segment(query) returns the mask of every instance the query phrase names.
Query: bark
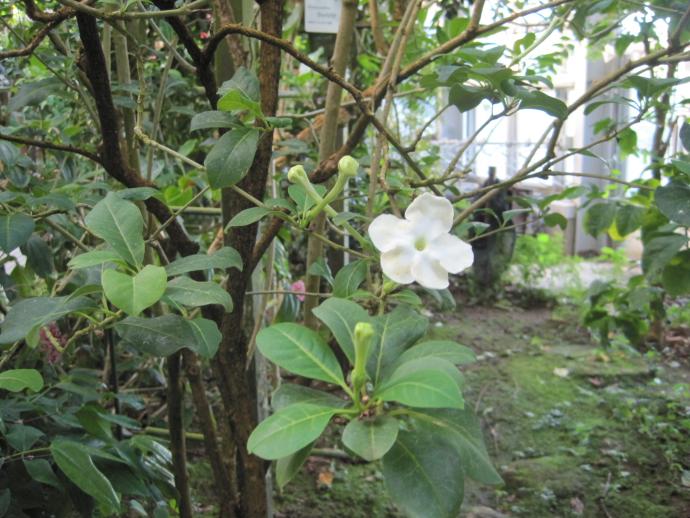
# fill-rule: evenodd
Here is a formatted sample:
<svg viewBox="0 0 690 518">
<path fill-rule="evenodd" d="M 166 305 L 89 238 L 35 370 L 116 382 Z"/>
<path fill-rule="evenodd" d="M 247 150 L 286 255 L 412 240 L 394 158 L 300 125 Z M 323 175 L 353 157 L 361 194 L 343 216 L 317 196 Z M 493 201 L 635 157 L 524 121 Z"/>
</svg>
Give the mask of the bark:
<svg viewBox="0 0 690 518">
<path fill-rule="evenodd" d="M 239 228 L 226 235 L 225 242 L 240 253 L 245 267 L 240 274 L 234 273 L 229 277 L 228 290 L 234 301 L 233 311 L 224 315 L 221 324 L 222 339 L 218 353 L 214 359 L 214 368 L 218 375 L 219 388 L 229 421 L 228 426 L 236 442 L 236 477 L 239 494 L 237 516 L 253 518 L 266 517 L 268 510 L 268 493 L 266 480 L 267 462 L 247 453 L 246 442 L 257 421 L 258 404 L 255 367 L 253 363 L 246 370 L 245 363 L 249 344 L 245 327 L 245 295 L 251 279 L 252 254 L 256 240 L 257 224 Z M 261 109 L 265 115 L 275 115 L 277 107 L 280 73 L 281 53 L 278 47 L 262 42 L 259 51 L 259 75 L 261 98 Z M 256 155 L 248 174 L 239 184 L 241 188 L 260 199 L 264 196 L 272 154 L 272 131 L 266 131 L 260 139 Z M 277 36 L 281 35 L 283 0 L 265 0 L 260 4 L 261 28 L 263 32 Z M 236 214 L 253 205 L 230 189 L 224 189 L 222 196 L 223 219 L 225 224 Z"/>
</svg>

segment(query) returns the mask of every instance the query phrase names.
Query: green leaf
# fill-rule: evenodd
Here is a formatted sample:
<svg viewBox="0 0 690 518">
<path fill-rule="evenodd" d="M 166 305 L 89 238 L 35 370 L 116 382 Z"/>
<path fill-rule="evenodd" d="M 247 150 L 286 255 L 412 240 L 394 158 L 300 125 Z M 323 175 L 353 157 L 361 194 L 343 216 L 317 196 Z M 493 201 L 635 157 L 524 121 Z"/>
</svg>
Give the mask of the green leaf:
<svg viewBox="0 0 690 518">
<path fill-rule="evenodd" d="M 218 284 L 214 282 L 203 282 L 195 281 L 187 277 L 183 276 L 174 279 L 169 282 L 165 295 L 172 300 L 182 305 L 195 307 L 213 304 L 218 304 L 223 306 L 228 313 L 233 310 L 233 302 L 230 294 Z"/>
<path fill-rule="evenodd" d="M 194 131 L 203 129 L 220 128 L 230 128 L 238 125 L 239 121 L 235 116 L 229 113 L 221 111 L 206 111 L 195 114 L 192 118 L 190 126 L 190 131 Z"/>
<path fill-rule="evenodd" d="M 326 325 L 333 335 L 342 350 L 353 365 L 354 363 L 354 328 L 357 323 L 362 322 L 368 322 L 372 319 L 369 315 L 361 306 L 354 302 L 336 297 L 331 297 L 312 310 L 313 314 Z"/>
<path fill-rule="evenodd" d="M 32 479 L 40 483 L 54 487 L 62 491 L 63 486 L 55 474 L 49 462 L 44 459 L 39 459 L 29 460 L 25 458 L 23 462 L 26 470 Z"/>
<path fill-rule="evenodd" d="M 687 238 L 679 234 L 672 234 L 655 236 L 649 240 L 644 242 L 642 261 L 642 269 L 647 276 L 654 276 L 660 272 L 672 259 L 679 250 L 687 244 Z"/>
<path fill-rule="evenodd" d="M 247 173 L 256 153 L 260 131 L 253 128 L 242 127 L 233 129 L 224 134 L 213 147 L 207 156 L 204 163 L 207 169 L 210 186 L 215 189 L 232 186 L 241 180 Z"/>
<path fill-rule="evenodd" d="M 145 318 L 129 317 L 115 324 L 115 329 L 124 341 L 136 349 L 155 356 L 167 356 L 185 347 L 197 353 L 206 358 L 210 358 L 215 355 L 222 337 L 215 323 L 207 319 L 199 318 L 189 321 L 178 315 L 166 315 L 153 318 Z"/>
<path fill-rule="evenodd" d="M 20 424 L 18 425 L 12 425 L 4 436 L 8 444 L 17 451 L 25 451 L 30 449 L 39 439 L 45 435 L 43 431 L 31 426 Z"/>
<path fill-rule="evenodd" d="M 320 256 L 308 267 L 307 272 L 308 274 L 322 277 L 331 285 L 333 285 L 334 280 L 329 266 L 328 265 L 323 256 Z"/>
<path fill-rule="evenodd" d="M 554 212 L 545 215 L 544 220 L 545 225 L 549 227 L 553 227 L 557 226 L 561 228 L 561 230 L 565 230 L 568 224 L 568 221 L 566 217 L 559 213 Z"/>
<path fill-rule="evenodd" d="M 458 370 L 447 361 L 435 358 L 419 358 L 400 365 L 389 378 L 385 379 L 375 392 L 375 396 L 385 401 L 395 401 L 409 406 L 423 408 L 464 408 L 464 402 L 459 384 L 459 377 L 453 374 L 450 369 Z"/>
<path fill-rule="evenodd" d="M 519 109 L 536 109 L 544 112 L 552 116 L 562 120 L 568 116 L 568 106 L 561 100 L 543 93 L 537 90 L 530 90 L 523 88 L 517 87 L 514 96 L 521 100 Z"/>
<path fill-rule="evenodd" d="M 678 296 L 690 294 L 690 250 L 683 250 L 674 256 L 665 267 L 662 274 L 662 279 L 663 285 L 667 292 L 672 296 Z"/>
<path fill-rule="evenodd" d="M 49 245 L 41 237 L 36 234 L 32 234 L 27 242 L 21 246 L 21 251 L 27 256 L 26 265 L 40 277 L 45 278 L 51 275 L 54 270 L 53 253 Z"/>
<path fill-rule="evenodd" d="M 226 226 L 226 228 L 239 227 L 247 226 L 256 222 L 271 212 L 271 210 L 266 208 L 256 206 L 258 207 L 251 207 L 240 212 L 231 219 Z"/>
<path fill-rule="evenodd" d="M 21 300 L 11 307 L 2 324 L 2 334 L 0 334 L 0 344 L 12 343 L 23 339 L 35 328 L 55 320 L 70 313 L 92 309 L 94 305 L 92 300 L 82 296 L 73 298 L 66 297 L 38 297 Z"/>
<path fill-rule="evenodd" d="M 228 92 L 233 91 L 239 91 L 247 98 L 254 101 L 259 101 L 260 97 L 260 87 L 258 79 L 254 73 L 245 67 L 239 67 L 231 79 L 224 82 L 220 87 L 218 91 L 219 95 L 224 95 Z"/>
<path fill-rule="evenodd" d="M 398 364 L 405 363 L 418 358 L 430 357 L 441 358 L 455 365 L 462 365 L 474 362 L 476 359 L 474 352 L 469 348 L 451 341 L 441 340 L 428 341 L 415 345 L 403 353 L 398 360 Z"/>
<path fill-rule="evenodd" d="M 417 518 L 454 518 L 458 516 L 464 493 L 464 482 L 463 461 L 456 448 L 433 435 L 401 431 L 394 446 L 383 458 L 383 475 L 387 489 L 394 502 L 410 516 Z"/>
<path fill-rule="evenodd" d="M 97 203 L 85 219 L 87 228 L 94 234 L 105 241 L 119 254 L 122 259 L 131 265 L 138 267 L 142 264 L 144 256 L 144 247 L 143 232 L 144 222 L 139 208 L 131 202 L 125 200 L 111 191 L 104 199 Z"/>
<path fill-rule="evenodd" d="M 51 453 L 56 463 L 63 473 L 78 487 L 83 491 L 94 498 L 98 503 L 107 509 L 109 514 L 118 514 L 120 505 L 120 498 L 113 488 L 110 482 L 94 464 L 90 456 L 80 443 L 57 439 L 51 445 Z"/>
<path fill-rule="evenodd" d="M 27 388 L 34 392 L 38 392 L 43 388 L 44 382 L 40 373 L 34 369 L 12 369 L 6 371 L 0 372 L 0 389 L 7 390 L 13 392 L 18 392 Z"/>
<path fill-rule="evenodd" d="M 231 90 L 221 97 L 218 102 L 218 108 L 223 111 L 227 112 L 244 111 L 248 111 L 256 117 L 263 117 L 259 103 L 248 98 L 248 97 L 238 90 Z"/>
<path fill-rule="evenodd" d="M 363 260 L 357 260 L 348 264 L 339 270 L 335 277 L 333 287 L 333 297 L 348 298 L 355 292 L 366 278 L 367 270 L 367 263 Z"/>
<path fill-rule="evenodd" d="M 301 185 L 293 184 L 288 187 L 288 195 L 296 203 L 296 210 L 297 214 L 305 212 L 315 205 L 315 201 L 309 196 Z M 318 184 L 314 186 L 317 193 L 322 196 L 326 194 L 326 186 Z"/>
<path fill-rule="evenodd" d="M 106 249 L 104 250 L 93 250 L 79 255 L 71 259 L 68 264 L 68 267 L 72 269 L 78 269 L 87 268 L 100 265 L 104 263 L 111 263 L 118 264 L 122 263 L 122 257 L 112 249 Z"/>
<path fill-rule="evenodd" d="M 16 248 L 24 244 L 30 237 L 35 227 L 34 221 L 30 216 L 23 214 L 0 215 L 0 250 L 8 254 Z"/>
<path fill-rule="evenodd" d="M 667 185 L 657 188 L 655 192 L 655 201 L 657 206 L 662 213 L 671 220 L 686 227 L 690 227 L 690 186 L 684 183 L 678 182 L 672 182 Z"/>
<path fill-rule="evenodd" d="M 190 344 L 186 346 L 204 358 L 212 358 L 217 352 L 222 336 L 215 322 L 204 318 L 196 318 L 192 320 L 186 320 L 187 325 L 192 331 L 195 340 Z"/>
<path fill-rule="evenodd" d="M 339 409 L 307 404 L 295 404 L 280 410 L 260 423 L 252 433 L 249 438 L 247 446 L 248 452 L 268 460 L 276 460 L 287 456 L 303 448 L 317 439 L 326 427 L 332 417 Z"/>
<path fill-rule="evenodd" d="M 166 291 L 167 279 L 166 271 L 163 267 L 152 265 L 147 265 L 134 276 L 111 270 L 105 270 L 101 277 L 103 289 L 106 296 L 111 303 L 131 316 L 136 316 L 159 300 Z"/>
<path fill-rule="evenodd" d="M 492 95 L 492 91 L 484 87 L 478 87 L 469 85 L 455 84 L 449 90 L 448 100 L 450 104 L 455 106 L 462 112 L 468 111 L 478 106 L 482 100 L 488 98 Z"/>
<path fill-rule="evenodd" d="M 374 461 L 384 456 L 391 448 L 395 442 L 398 435 L 399 425 L 398 420 L 390 416 L 382 415 L 372 419 L 368 418 L 356 419 L 351 420 L 345 428 L 342 435 L 343 444 L 353 452 L 368 461 Z"/>
<path fill-rule="evenodd" d="M 272 395 L 271 400 L 271 406 L 276 411 L 296 403 L 306 403 L 319 406 L 324 406 L 332 408 L 341 408 L 346 406 L 349 402 L 330 393 L 299 385 L 283 382 Z"/>
<path fill-rule="evenodd" d="M 205 270 L 214 268 L 223 270 L 234 267 L 240 271 L 242 270 L 242 261 L 238 252 L 233 247 L 224 247 L 212 254 L 196 254 L 183 257 L 174 261 L 165 267 L 168 276 L 175 276 L 193 271 Z"/>
<path fill-rule="evenodd" d="M 620 207 L 616 214 L 615 221 L 616 229 L 619 235 L 623 237 L 629 235 L 641 226 L 644 213 L 646 209 L 642 207 L 628 204 Z"/>
<path fill-rule="evenodd" d="M 607 230 L 614 221 L 616 214 L 616 205 L 612 203 L 597 203 L 589 207 L 589 208 L 585 214 L 584 221 L 584 226 L 587 233 L 594 237 Z"/>
<path fill-rule="evenodd" d="M 480 424 L 477 418 L 469 409 L 458 410 L 452 409 L 430 409 L 428 410 L 414 410 L 411 414 L 421 434 L 431 434 L 441 437 L 456 448 L 462 459 L 463 468 L 468 476 L 482 483 L 489 484 L 500 484 L 502 481 L 492 464 L 484 443 Z"/>
<path fill-rule="evenodd" d="M 163 201 L 163 194 L 158 189 L 151 187 L 136 187 L 134 188 L 127 188 L 115 192 L 116 195 L 125 200 L 136 201 L 143 201 L 153 197 Z"/>
<path fill-rule="evenodd" d="M 428 325 L 428 320 L 412 309 L 399 306 L 390 313 L 371 319 L 376 333 L 372 348 L 372 352 L 367 365 L 367 372 L 375 385 L 390 373 L 399 356 L 421 338 L 426 332 Z"/>
<path fill-rule="evenodd" d="M 258 349 L 267 359 L 293 373 L 310 378 L 324 381 L 338 385 L 344 385 L 343 373 L 335 356 L 329 347 L 317 333 L 303 326 L 292 323 L 280 323 L 263 329 L 257 334 L 256 341 Z"/>
<path fill-rule="evenodd" d="M 280 490 L 298 473 L 301 467 L 309 456 L 314 444 L 313 442 L 289 456 L 276 460 L 276 482 Z"/>
</svg>

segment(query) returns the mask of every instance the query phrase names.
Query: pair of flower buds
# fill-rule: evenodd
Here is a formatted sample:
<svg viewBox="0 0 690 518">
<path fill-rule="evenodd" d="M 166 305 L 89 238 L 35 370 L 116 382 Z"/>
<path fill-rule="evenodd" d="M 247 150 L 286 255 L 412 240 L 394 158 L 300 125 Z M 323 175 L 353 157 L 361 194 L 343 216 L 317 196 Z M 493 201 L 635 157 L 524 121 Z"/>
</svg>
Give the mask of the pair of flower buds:
<svg viewBox="0 0 690 518">
<path fill-rule="evenodd" d="M 474 258 L 472 247 L 451 233 L 454 217 L 453 205 L 446 198 L 425 193 L 414 199 L 406 209 L 404 219 L 388 214 L 379 215 L 369 225 L 368 234 L 373 244 L 380 253 L 380 262 L 383 273 L 393 281 L 400 284 L 408 284 L 415 282 L 429 289 L 445 289 L 449 286 L 448 273 L 456 274 L 472 266 Z M 310 182 L 302 166 L 295 166 L 288 172 L 288 178 L 291 182 L 300 184 L 315 202 L 315 206 L 308 213 L 307 220 L 324 210 L 330 218 L 338 214 L 329 204 L 342 192 L 349 178 L 356 176 L 359 165 L 353 157 L 345 156 L 338 163 L 339 172 L 335 185 L 325 196 L 321 197 Z"/>
</svg>

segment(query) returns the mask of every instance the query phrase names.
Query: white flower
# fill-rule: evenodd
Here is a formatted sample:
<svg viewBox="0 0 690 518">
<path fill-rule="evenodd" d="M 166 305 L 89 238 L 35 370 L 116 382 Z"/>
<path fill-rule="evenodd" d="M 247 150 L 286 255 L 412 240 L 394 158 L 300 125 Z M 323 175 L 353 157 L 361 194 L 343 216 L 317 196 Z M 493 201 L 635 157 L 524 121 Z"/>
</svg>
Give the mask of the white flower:
<svg viewBox="0 0 690 518">
<path fill-rule="evenodd" d="M 395 282 L 402 284 L 408 284 L 414 281 L 427 288 L 434 289 L 443 289 L 448 287 L 448 273 L 457 273 L 471 266 L 474 258 L 471 246 L 450 233 L 454 217 L 454 211 L 450 202 L 445 198 L 426 193 L 413 200 L 405 212 L 405 220 L 388 214 L 383 214 L 374 219 L 370 225 L 368 231 L 374 245 L 381 253 L 381 266 L 384 273 Z"/>
</svg>

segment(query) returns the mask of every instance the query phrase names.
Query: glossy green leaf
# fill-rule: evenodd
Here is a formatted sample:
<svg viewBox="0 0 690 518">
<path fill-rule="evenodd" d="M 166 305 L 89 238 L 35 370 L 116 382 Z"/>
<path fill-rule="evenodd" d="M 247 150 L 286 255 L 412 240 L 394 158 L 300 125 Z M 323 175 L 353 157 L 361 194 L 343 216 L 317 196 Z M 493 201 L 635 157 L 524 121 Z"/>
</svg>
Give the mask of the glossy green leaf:
<svg viewBox="0 0 690 518">
<path fill-rule="evenodd" d="M 529 90 L 525 88 L 517 87 L 514 96 L 520 100 L 520 109 L 537 109 L 559 119 L 565 119 L 568 115 L 568 109 L 566 104 L 559 99 L 550 96 L 538 90 Z"/>
<path fill-rule="evenodd" d="M 293 373 L 310 378 L 324 381 L 338 385 L 344 385 L 343 373 L 335 356 L 329 347 L 317 333 L 303 326 L 292 323 L 279 323 L 263 329 L 258 334 L 256 340 L 258 349 L 264 356 L 277 365 Z"/>
<path fill-rule="evenodd" d="M 342 350 L 353 365 L 354 363 L 354 328 L 357 323 L 362 322 L 368 322 L 372 319 L 367 312 L 357 303 L 347 300 L 335 297 L 331 297 L 312 310 L 313 314 L 326 325 L 333 335 Z"/>
<path fill-rule="evenodd" d="M 174 279 L 169 282 L 165 295 L 172 300 L 182 305 L 195 307 L 213 304 L 218 304 L 223 306 L 227 312 L 232 311 L 233 303 L 231 296 L 218 283 L 212 282 L 203 282 L 195 281 L 187 277 L 183 276 Z"/>
<path fill-rule="evenodd" d="M 43 484 L 51 486 L 56 488 L 62 490 L 63 486 L 55 474 L 49 462 L 44 459 L 37 459 L 31 460 L 24 458 L 23 463 L 25 468 L 33 480 Z"/>
<path fill-rule="evenodd" d="M 44 382 L 40 373 L 34 369 L 11 369 L 1 372 L 0 373 L 0 389 L 7 390 L 11 392 L 18 392 L 28 388 L 30 391 L 37 392 L 43 388 Z"/>
<path fill-rule="evenodd" d="M 340 408 L 345 407 L 349 402 L 333 394 L 305 386 L 282 382 L 272 395 L 271 400 L 271 406 L 276 411 L 296 403 L 304 403 L 335 408 Z"/>
<path fill-rule="evenodd" d="M 462 410 L 450 409 L 435 409 L 415 410 L 412 415 L 420 432 L 432 434 L 442 437 L 457 449 L 463 460 L 463 466 L 467 475 L 477 481 L 488 484 L 499 484 L 503 481 L 494 468 L 484 443 L 481 427 L 477 417 L 467 408 Z"/>
<path fill-rule="evenodd" d="M 153 318 L 147 318 L 129 317 L 117 323 L 114 327 L 123 340 L 138 350 L 156 356 L 167 356 L 185 347 L 197 353 L 206 358 L 210 358 L 215 355 L 222 337 L 215 323 L 207 319 L 199 318 L 189 321 L 178 315 L 166 315 Z"/>
<path fill-rule="evenodd" d="M 232 78 L 226 81 L 219 87 L 218 92 L 221 96 L 231 91 L 239 91 L 247 98 L 254 101 L 259 101 L 260 97 L 260 85 L 258 79 L 254 73 L 245 67 L 239 67 L 234 73 Z"/>
<path fill-rule="evenodd" d="M 143 232 L 144 222 L 139 208 L 133 203 L 123 199 L 111 191 L 104 199 L 97 203 L 85 219 L 87 227 L 92 233 L 102 239 L 128 263 L 137 267 L 142 264 L 144 256 L 144 247 Z"/>
<path fill-rule="evenodd" d="M 229 113 L 221 111 L 206 111 L 195 114 L 192 118 L 190 125 L 190 131 L 195 131 L 203 129 L 228 128 L 238 125 L 239 121 L 235 116 Z"/>
<path fill-rule="evenodd" d="M 661 212 L 672 221 L 684 226 L 690 227 L 690 186 L 681 182 L 672 182 L 667 185 L 657 188 L 655 192 L 655 200 L 658 207 Z"/>
<path fill-rule="evenodd" d="M 122 262 L 121 255 L 111 249 L 107 249 L 103 250 L 94 250 L 78 255 L 70 260 L 67 266 L 72 269 L 78 269 L 87 268 L 100 265 L 106 263 L 111 263 L 118 264 Z"/>
<path fill-rule="evenodd" d="M 339 270 L 334 279 L 333 290 L 333 297 L 347 298 L 351 296 L 359 287 L 366 278 L 367 270 L 367 263 L 362 260 L 357 260 L 348 264 Z"/>
<path fill-rule="evenodd" d="M 449 91 L 449 104 L 453 105 L 456 107 L 462 112 L 468 111 L 478 106 L 484 99 L 488 98 L 492 95 L 492 91 L 484 87 L 479 87 L 470 85 L 454 84 Z"/>
<path fill-rule="evenodd" d="M 241 227 L 255 223 L 265 216 L 271 213 L 269 209 L 262 207 L 251 207 L 238 213 L 230 220 L 226 226 L 226 228 Z"/>
<path fill-rule="evenodd" d="M 0 250 L 8 254 L 16 248 L 24 244 L 30 237 L 35 227 L 34 221 L 30 216 L 23 214 L 0 215 Z"/>
<path fill-rule="evenodd" d="M 452 341 L 444 340 L 433 340 L 420 343 L 415 345 L 403 353 L 398 360 L 398 364 L 405 363 L 418 358 L 430 357 L 441 358 L 455 365 L 462 365 L 474 362 L 476 359 L 474 352 L 469 348 Z"/>
<path fill-rule="evenodd" d="M 383 380 L 381 386 L 376 389 L 375 396 L 385 401 L 395 401 L 409 406 L 423 408 L 464 408 L 464 402 L 461 391 L 461 379 L 459 373 L 455 367 L 447 361 L 436 358 L 419 358 L 401 365 L 394 371 L 390 377 Z"/>
<path fill-rule="evenodd" d="M 21 300 L 11 307 L 1 326 L 0 344 L 11 343 L 25 338 L 31 331 L 40 326 L 74 312 L 90 310 L 94 307 L 93 300 L 83 296 L 72 298 L 66 297 L 38 297 Z"/>
<path fill-rule="evenodd" d="M 276 460 L 287 456 L 303 448 L 317 439 L 326 427 L 338 409 L 308 404 L 295 404 L 280 410 L 260 423 L 249 437 L 247 448 L 249 452 L 265 459 Z"/>
<path fill-rule="evenodd" d="M 4 438 L 11 447 L 18 451 L 25 451 L 31 449 L 35 443 L 45 435 L 43 431 L 31 426 L 22 424 L 10 425 L 8 432 L 4 434 Z"/>
<path fill-rule="evenodd" d="M 688 243 L 688 239 L 684 236 L 673 232 L 672 234 L 660 235 L 654 237 L 644 242 L 642 261 L 642 268 L 646 275 L 653 276 L 659 273 L 672 259 L 679 250 Z"/>
<path fill-rule="evenodd" d="M 457 518 L 464 495 L 464 476 L 462 459 L 456 448 L 432 434 L 426 434 L 401 431 L 394 446 L 383 458 L 383 475 L 388 492 L 396 504 L 409 516 L 417 518 Z"/>
<path fill-rule="evenodd" d="M 106 296 L 111 303 L 131 316 L 136 316 L 144 310 L 157 302 L 165 294 L 167 283 L 167 274 L 163 267 L 148 265 L 134 276 L 112 270 L 105 270 L 101 277 L 103 289 Z"/>
<path fill-rule="evenodd" d="M 175 276 L 194 271 L 213 269 L 219 269 L 224 270 L 230 268 L 235 268 L 242 271 L 242 261 L 238 252 L 233 247 L 224 247 L 212 254 L 195 254 L 180 258 L 166 266 L 166 271 L 169 276 Z"/>
<path fill-rule="evenodd" d="M 281 491 L 285 486 L 299 471 L 301 467 L 308 458 L 314 443 L 311 443 L 298 451 L 286 457 L 281 458 L 276 461 L 276 483 Z"/>
<path fill-rule="evenodd" d="M 210 186 L 214 188 L 230 187 L 240 181 L 247 173 L 256 153 L 260 131 L 253 128 L 242 127 L 233 129 L 224 134 L 212 148 L 205 160 Z"/>
<path fill-rule="evenodd" d="M 88 452 L 84 449 L 82 444 L 76 442 L 58 439 L 53 442 L 50 449 L 54 460 L 63 473 L 79 488 L 92 497 L 110 513 L 115 514 L 119 512 L 120 498 L 113 488 L 110 482 L 95 465 Z"/>
<path fill-rule="evenodd" d="M 51 275 L 54 271 L 53 253 L 50 246 L 38 234 L 32 234 L 26 243 L 21 246 L 21 251 L 27 256 L 26 265 L 28 267 L 40 277 L 45 278 Z"/>
<path fill-rule="evenodd" d="M 389 313 L 372 319 L 376 335 L 367 367 L 370 378 L 375 384 L 388 375 L 401 354 L 421 338 L 425 333 L 428 326 L 428 320 L 415 311 L 404 307 L 399 307 Z"/>
<path fill-rule="evenodd" d="M 382 415 L 372 419 L 368 418 L 354 419 L 350 421 L 343 431 L 342 438 L 343 444 L 353 452 L 368 461 L 374 461 L 384 456 L 391 448 L 395 442 L 398 435 L 399 424 L 396 418 L 390 416 Z"/>
</svg>

